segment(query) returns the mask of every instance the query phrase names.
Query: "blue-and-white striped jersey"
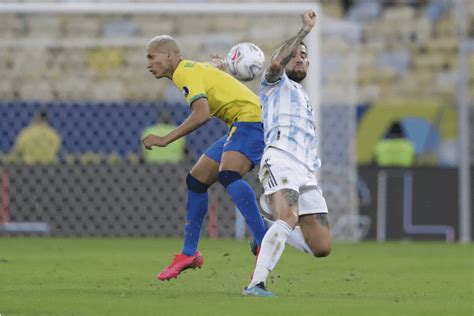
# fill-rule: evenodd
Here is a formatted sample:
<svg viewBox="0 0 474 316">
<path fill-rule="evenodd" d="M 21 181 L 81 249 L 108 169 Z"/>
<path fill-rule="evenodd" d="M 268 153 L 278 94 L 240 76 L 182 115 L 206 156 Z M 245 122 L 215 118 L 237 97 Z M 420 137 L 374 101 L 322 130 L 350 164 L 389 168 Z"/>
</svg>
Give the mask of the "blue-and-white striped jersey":
<svg viewBox="0 0 474 316">
<path fill-rule="evenodd" d="M 313 111 L 313 107 L 309 101 L 308 95 L 300 84 L 292 80 L 283 72 L 282 76 L 274 83 L 267 82 L 263 76 L 259 93 L 259 96 L 262 107 L 262 121 L 264 125 L 265 147 L 275 147 L 285 151 L 292 155 L 307 166 L 311 170 L 315 170 L 320 167 L 321 162 L 318 156 L 317 147 L 316 125 Z"/>
</svg>

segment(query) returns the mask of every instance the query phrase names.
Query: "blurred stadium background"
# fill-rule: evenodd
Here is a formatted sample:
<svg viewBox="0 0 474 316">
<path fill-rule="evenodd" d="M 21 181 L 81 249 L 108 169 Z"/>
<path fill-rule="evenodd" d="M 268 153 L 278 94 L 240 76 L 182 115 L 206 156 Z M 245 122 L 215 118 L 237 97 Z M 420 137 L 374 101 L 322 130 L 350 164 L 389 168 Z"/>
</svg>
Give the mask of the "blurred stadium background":
<svg viewBox="0 0 474 316">
<path fill-rule="evenodd" d="M 181 94 L 168 80 L 155 81 L 146 71 L 145 44 L 156 34 L 171 34 L 179 40 L 185 58 L 208 61 L 211 53 L 223 54 L 238 41 L 252 41 L 261 47 L 268 57 L 279 44 L 300 29 L 298 14 L 279 11 L 258 15 L 250 13 L 194 14 L 189 12 L 194 6 L 232 4 L 227 1 L 147 1 L 154 9 L 147 12 L 132 13 L 120 8 L 138 9 L 138 3 L 132 0 L 87 2 L 67 0 L 44 3 L 36 0 L 13 1 L 1 0 L 0 5 L 0 158 L 2 172 L 1 235 L 94 236 L 182 236 L 185 210 L 185 174 L 204 150 L 226 131 L 226 126 L 214 119 L 185 139 L 184 154 L 171 161 L 152 162 L 143 156 L 140 140 L 144 129 L 157 123 L 168 112 L 171 124 L 179 124 L 190 112 Z M 309 6 L 318 5 L 318 43 L 317 50 L 310 52 L 316 63 L 311 71 L 318 71 L 316 85 L 306 87 L 318 100 L 323 167 L 320 176 L 331 213 L 331 223 L 335 239 L 355 241 L 365 239 L 425 239 L 469 242 L 471 237 L 473 196 L 471 187 L 474 145 L 474 0 L 325 1 L 305 3 Z M 25 160 L 18 152 L 17 137 L 39 112 L 47 113 L 49 123 L 60 137 L 60 147 L 55 162 L 45 163 Z M 415 163 L 402 168 L 378 166 L 374 161 L 374 149 L 394 121 L 399 121 L 416 150 Z M 243 237 L 242 221 L 222 188 L 215 184 L 211 190 L 211 202 L 205 234 L 211 237 Z M 253 171 L 248 177 L 258 194 L 261 190 Z M 239 6 L 266 4 L 270 1 L 240 1 Z M 255 92 L 258 88 L 258 80 L 248 84 Z M 170 12 L 170 6 L 183 11 L 183 15 Z M 296 5 L 290 2 L 271 1 L 278 4 Z M 92 6 L 100 6 L 103 10 L 94 11 Z"/>
</svg>

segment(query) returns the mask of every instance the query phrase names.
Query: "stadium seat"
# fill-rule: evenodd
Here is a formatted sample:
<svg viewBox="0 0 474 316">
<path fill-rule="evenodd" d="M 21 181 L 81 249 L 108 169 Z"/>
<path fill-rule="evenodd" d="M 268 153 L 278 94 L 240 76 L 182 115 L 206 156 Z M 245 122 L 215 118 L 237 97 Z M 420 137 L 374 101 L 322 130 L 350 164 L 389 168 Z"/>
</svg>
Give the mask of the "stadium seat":
<svg viewBox="0 0 474 316">
<path fill-rule="evenodd" d="M 2 40 L 0 51 L 0 72 L 6 76 L 7 81 L 15 81 L 14 85 L 7 83 L 0 83 L 0 99 L 9 100 L 20 97 L 33 97 L 32 87 L 42 81 L 50 81 L 50 87 L 43 86 L 35 98 L 46 100 L 84 100 L 107 101 L 120 99 L 133 100 L 176 100 L 166 85 L 157 83 L 146 71 L 146 58 L 144 48 L 148 40 L 158 32 L 156 17 L 152 15 L 133 15 L 128 16 L 76 14 L 72 15 L 28 15 L 2 14 L 0 21 L 0 36 Z M 431 82 L 434 86 L 437 73 L 448 71 L 456 67 L 458 43 L 456 25 L 451 7 L 446 0 L 432 0 L 416 9 L 409 5 L 387 5 L 379 1 L 355 1 L 342 24 L 348 21 L 356 21 L 361 32 L 339 32 L 334 17 L 342 15 L 340 2 L 334 1 L 322 1 L 322 7 L 327 11 L 321 17 L 324 26 L 331 21 L 332 27 L 322 28 L 322 80 L 333 85 L 341 81 L 341 67 L 347 66 L 343 62 L 354 47 L 351 43 L 358 43 L 358 80 L 363 98 L 376 95 L 385 90 L 388 83 L 393 84 L 392 91 L 401 90 L 395 86 L 401 84 L 396 78 L 408 73 L 429 73 L 433 75 Z M 271 54 L 283 37 L 292 35 L 299 23 L 290 16 L 282 15 L 276 26 L 267 15 L 257 21 L 273 25 L 272 30 L 254 27 L 256 19 L 233 16 L 219 16 L 207 19 L 193 15 L 179 21 L 170 15 L 160 17 L 159 32 L 165 34 L 174 34 L 180 42 L 185 56 L 200 60 L 209 60 L 209 54 L 215 52 L 223 54 L 236 42 L 247 37 L 254 37 L 267 55 Z M 471 14 L 468 21 L 469 34 L 474 34 L 474 1 L 466 1 L 466 11 Z M 40 38 L 42 43 L 34 54 L 23 48 L 33 45 Z M 248 83 L 252 89 L 258 89 L 258 81 Z M 328 95 L 335 96 L 333 87 L 328 87 Z M 384 73 L 385 67 L 396 73 Z M 100 89 L 110 89 L 111 93 L 106 93 Z M 196 22 L 201 29 L 197 35 Z M 423 79 L 422 87 L 429 84 Z M 203 34 L 202 29 L 208 30 L 208 34 Z M 416 81 L 418 75 L 412 74 Z"/>
<path fill-rule="evenodd" d="M 20 16 L 12 14 L 6 14 L 1 16 L 3 17 L 0 20 L 0 35 L 2 39 L 14 39 L 18 37 L 18 36 L 25 28 L 24 24 Z"/>
<path fill-rule="evenodd" d="M 30 100 L 45 101 L 49 100 L 54 99 L 53 91 L 52 91 L 50 83 L 46 81 L 42 80 L 31 80 L 29 81 L 25 81 L 20 83 L 19 94 L 20 98 L 24 100 Z"/>
<path fill-rule="evenodd" d="M 123 82 L 116 80 L 109 80 L 105 81 L 100 81 L 95 83 L 92 88 L 90 92 L 94 100 L 103 101 L 119 101 L 125 99 L 125 88 Z"/>
<path fill-rule="evenodd" d="M 55 39 L 61 37 L 62 25 L 61 17 L 54 15 L 35 15 L 28 17 L 27 22 L 28 30 L 29 28 L 28 37 L 33 39 L 38 38 L 44 38 Z"/>
<path fill-rule="evenodd" d="M 382 12 L 382 8 L 379 1 L 359 1 L 355 2 L 348 13 L 347 18 L 350 20 L 358 22 L 365 22 L 373 20 L 377 18 Z"/>
<path fill-rule="evenodd" d="M 15 85 L 13 80 L 0 80 L 0 95 L 6 100 L 12 100 L 16 98 L 17 97 L 17 93 Z"/>
<path fill-rule="evenodd" d="M 94 70 L 96 77 L 101 78 L 107 78 L 109 73 L 122 67 L 124 63 L 124 57 L 122 51 L 119 49 L 96 49 L 98 50 L 88 51 L 87 54 L 87 62 L 89 67 Z M 113 78 L 115 76 L 110 76 Z"/>
<path fill-rule="evenodd" d="M 133 21 L 129 19 L 118 19 L 111 22 L 106 23 L 103 25 L 102 34 L 105 37 L 110 37 L 114 38 L 119 37 L 132 37 L 137 36 L 139 30 L 139 26 Z"/>
<path fill-rule="evenodd" d="M 63 36 L 67 37 L 72 36 L 76 38 L 83 38 L 98 37 L 100 33 L 101 29 L 100 16 L 88 15 L 80 15 L 76 16 L 74 15 L 69 17 L 63 21 Z"/>
<path fill-rule="evenodd" d="M 394 70 L 399 75 L 401 75 L 407 71 L 411 63 L 411 55 L 408 50 L 400 49 L 396 51 L 394 50 L 382 52 L 379 56 L 378 61 L 378 66 L 382 68 L 388 68 Z"/>
</svg>

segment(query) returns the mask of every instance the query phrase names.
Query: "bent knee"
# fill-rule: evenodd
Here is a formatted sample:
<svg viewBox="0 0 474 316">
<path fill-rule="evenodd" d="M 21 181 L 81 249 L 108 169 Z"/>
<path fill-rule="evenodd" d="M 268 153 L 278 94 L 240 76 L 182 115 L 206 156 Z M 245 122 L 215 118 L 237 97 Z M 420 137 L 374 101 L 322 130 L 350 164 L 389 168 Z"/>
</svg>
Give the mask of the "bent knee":
<svg viewBox="0 0 474 316">
<path fill-rule="evenodd" d="M 227 170 L 222 170 L 224 171 L 220 171 L 218 175 L 218 181 L 226 188 L 231 184 L 241 179 L 243 179 L 242 178 L 241 174 L 235 171 Z"/>
<path fill-rule="evenodd" d="M 329 256 L 331 252 L 331 248 L 325 248 L 327 249 L 323 249 L 313 250 L 313 253 L 315 257 L 319 257 L 320 258 Z"/>
<path fill-rule="evenodd" d="M 329 242 L 328 244 L 320 245 L 322 244 L 314 245 L 309 244 L 310 247 L 314 256 L 320 258 L 329 256 L 331 252 L 331 245 Z"/>
</svg>

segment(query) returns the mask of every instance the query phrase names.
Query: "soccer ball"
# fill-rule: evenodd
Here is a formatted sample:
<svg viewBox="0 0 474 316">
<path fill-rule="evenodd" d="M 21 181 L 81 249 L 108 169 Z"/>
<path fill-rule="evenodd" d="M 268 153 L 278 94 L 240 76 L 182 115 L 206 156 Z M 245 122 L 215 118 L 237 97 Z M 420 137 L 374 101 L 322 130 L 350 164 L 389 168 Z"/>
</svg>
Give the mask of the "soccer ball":
<svg viewBox="0 0 474 316">
<path fill-rule="evenodd" d="M 247 42 L 243 42 L 236 45 L 231 48 L 225 59 L 228 71 L 236 78 L 242 81 L 250 81 L 260 74 L 264 68 L 265 57 L 261 49 L 256 45 L 252 43 Z"/>
</svg>

